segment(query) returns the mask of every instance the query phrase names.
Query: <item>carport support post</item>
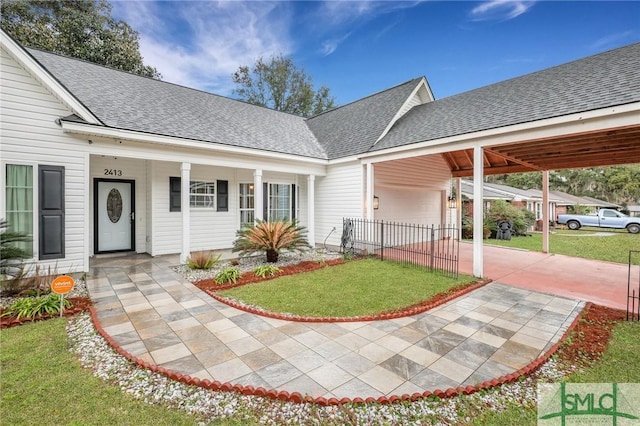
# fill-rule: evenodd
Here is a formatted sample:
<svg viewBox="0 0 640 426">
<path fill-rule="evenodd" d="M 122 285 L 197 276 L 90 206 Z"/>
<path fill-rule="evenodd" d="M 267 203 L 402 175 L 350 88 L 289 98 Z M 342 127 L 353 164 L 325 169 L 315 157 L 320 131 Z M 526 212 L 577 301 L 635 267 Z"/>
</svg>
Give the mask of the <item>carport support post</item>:
<svg viewBox="0 0 640 426">
<path fill-rule="evenodd" d="M 543 207 L 543 214 L 542 218 L 543 222 L 542 233 L 542 249 L 543 253 L 549 253 L 549 187 L 549 171 L 543 171 L 542 173 Z"/>
<path fill-rule="evenodd" d="M 182 244 L 180 258 L 180 262 L 184 264 L 190 253 L 190 177 L 191 163 L 181 163 L 181 207 L 182 229 Z"/>
<path fill-rule="evenodd" d="M 474 159 L 473 163 L 474 169 L 474 178 L 473 191 L 474 195 L 473 210 L 473 275 L 479 278 L 483 277 L 483 189 L 484 161 L 483 148 L 479 145 L 474 146 Z"/>
</svg>

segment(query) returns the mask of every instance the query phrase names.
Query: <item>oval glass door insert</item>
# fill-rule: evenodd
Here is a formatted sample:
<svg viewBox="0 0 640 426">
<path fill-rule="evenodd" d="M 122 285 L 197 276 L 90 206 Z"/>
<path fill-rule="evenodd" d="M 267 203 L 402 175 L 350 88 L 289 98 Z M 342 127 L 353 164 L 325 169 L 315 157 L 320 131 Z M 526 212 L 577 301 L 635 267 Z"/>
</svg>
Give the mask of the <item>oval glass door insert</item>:
<svg viewBox="0 0 640 426">
<path fill-rule="evenodd" d="M 120 220 L 122 213 L 123 205 L 121 193 L 115 188 L 112 188 L 107 197 L 106 207 L 107 211 L 107 215 L 112 223 L 116 223 Z"/>
</svg>

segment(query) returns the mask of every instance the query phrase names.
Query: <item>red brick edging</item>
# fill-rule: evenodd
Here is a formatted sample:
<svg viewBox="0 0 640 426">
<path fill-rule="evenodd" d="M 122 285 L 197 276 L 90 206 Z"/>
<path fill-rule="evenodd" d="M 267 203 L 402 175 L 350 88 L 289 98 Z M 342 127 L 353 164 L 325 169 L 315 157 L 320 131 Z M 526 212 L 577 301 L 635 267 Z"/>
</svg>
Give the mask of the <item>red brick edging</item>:
<svg viewBox="0 0 640 426">
<path fill-rule="evenodd" d="M 413 401 L 434 396 L 441 398 L 449 398 L 459 395 L 469 395 L 476 392 L 516 381 L 522 376 L 531 374 L 549 359 L 558 349 L 578 323 L 582 315 L 592 305 L 590 301 L 576 317 L 563 336 L 541 356 L 526 366 L 512 373 L 472 386 L 449 388 L 445 390 L 437 389 L 433 391 L 418 392 L 410 394 L 362 398 L 341 398 L 343 399 L 305 396 L 298 392 L 279 391 L 274 389 L 266 389 L 262 387 L 255 388 L 249 385 L 233 384 L 229 382 L 222 383 L 218 381 L 203 380 L 186 375 L 151 364 L 131 354 L 122 348 L 111 336 L 106 333 L 100 324 L 93 306 L 89 308 L 95 328 L 118 353 L 141 367 L 166 376 L 171 379 L 182 383 L 216 391 L 235 392 L 245 395 L 249 395 L 296 403 L 313 403 L 321 406 L 370 403 L 387 404 L 398 402 Z"/>
<path fill-rule="evenodd" d="M 443 297 L 433 302 L 425 301 L 403 309 L 371 315 L 347 317 L 308 317 L 303 316 L 273 312 L 243 304 L 217 294 L 217 290 L 203 290 L 209 295 L 216 300 L 229 306 L 246 312 L 270 318 L 295 322 L 309 322 L 313 323 L 338 322 L 349 322 L 387 320 L 410 316 L 419 314 L 455 299 L 492 282 L 491 278 L 470 285 L 456 292 Z"/>
</svg>

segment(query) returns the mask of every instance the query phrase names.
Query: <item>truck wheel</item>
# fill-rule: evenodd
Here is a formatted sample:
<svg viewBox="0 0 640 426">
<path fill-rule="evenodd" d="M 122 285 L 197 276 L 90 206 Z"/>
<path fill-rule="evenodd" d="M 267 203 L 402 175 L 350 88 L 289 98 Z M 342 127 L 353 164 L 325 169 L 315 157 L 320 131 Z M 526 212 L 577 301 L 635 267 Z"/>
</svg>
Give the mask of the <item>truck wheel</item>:
<svg viewBox="0 0 640 426">
<path fill-rule="evenodd" d="M 577 230 L 581 227 L 579 222 L 575 221 L 569 221 L 567 224 L 568 228 L 572 230 Z"/>
<path fill-rule="evenodd" d="M 640 233 L 640 225 L 638 224 L 629 224 L 627 227 L 628 232 L 632 234 L 636 234 Z"/>
</svg>

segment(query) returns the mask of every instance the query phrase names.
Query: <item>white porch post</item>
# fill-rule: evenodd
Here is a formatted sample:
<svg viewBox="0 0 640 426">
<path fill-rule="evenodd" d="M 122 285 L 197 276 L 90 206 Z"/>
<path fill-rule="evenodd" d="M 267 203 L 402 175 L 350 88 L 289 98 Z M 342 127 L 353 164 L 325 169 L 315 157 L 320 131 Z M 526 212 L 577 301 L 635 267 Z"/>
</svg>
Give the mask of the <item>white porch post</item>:
<svg viewBox="0 0 640 426">
<path fill-rule="evenodd" d="M 543 171 L 542 174 L 543 207 L 542 209 L 543 213 L 542 218 L 543 222 L 542 233 L 542 249 L 543 253 L 549 253 L 549 193 L 549 171 Z"/>
<path fill-rule="evenodd" d="M 254 171 L 254 218 L 257 220 L 264 220 L 263 213 L 263 208 L 264 204 L 263 199 L 264 195 L 263 193 L 262 172 L 261 168 Z"/>
<path fill-rule="evenodd" d="M 483 197 L 483 181 L 484 167 L 483 148 L 478 145 L 474 147 L 474 192 L 473 215 L 473 275 L 480 278 L 483 277 L 483 208 L 484 204 Z"/>
<path fill-rule="evenodd" d="M 191 163 L 181 163 L 181 207 L 182 229 L 182 243 L 180 259 L 180 263 L 185 263 L 190 253 L 190 177 Z"/>
<path fill-rule="evenodd" d="M 307 223 L 308 238 L 308 242 L 312 248 L 315 248 L 315 190 L 314 186 L 315 182 L 315 175 L 307 175 L 307 209 L 308 207 L 307 217 L 308 225 Z"/>
<path fill-rule="evenodd" d="M 366 188 L 365 192 L 366 202 L 366 219 L 373 220 L 374 218 L 373 200 L 374 194 L 374 167 L 372 163 L 366 163 Z"/>
</svg>

